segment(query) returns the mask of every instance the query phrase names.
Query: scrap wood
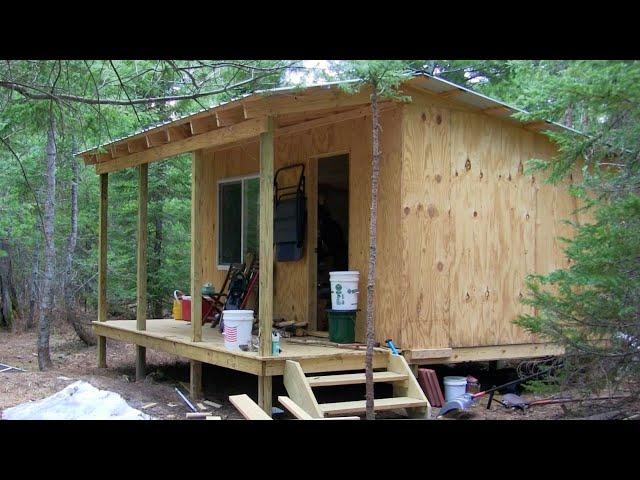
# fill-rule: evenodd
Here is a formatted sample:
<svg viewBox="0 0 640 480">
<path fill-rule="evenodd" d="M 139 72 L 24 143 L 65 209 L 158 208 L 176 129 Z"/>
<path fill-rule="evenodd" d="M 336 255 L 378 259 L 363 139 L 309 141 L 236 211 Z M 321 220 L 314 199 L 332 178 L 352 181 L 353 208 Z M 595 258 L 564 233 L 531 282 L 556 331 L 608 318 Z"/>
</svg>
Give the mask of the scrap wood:
<svg viewBox="0 0 640 480">
<path fill-rule="evenodd" d="M 212 412 L 206 411 L 204 412 L 187 412 L 185 415 L 187 419 L 202 419 L 212 415 Z"/>
<path fill-rule="evenodd" d="M 219 404 L 215 402 L 207 400 L 204 400 L 203 403 L 214 408 L 221 408 L 222 405 Z"/>
<path fill-rule="evenodd" d="M 307 345 L 327 346 L 326 347 L 340 348 L 360 350 L 365 350 L 367 345 L 360 343 L 346 343 L 344 344 L 316 339 L 294 339 L 288 338 L 286 342 Z M 388 349 L 384 348 L 374 347 L 374 351 L 388 352 Z M 375 345 L 380 345 L 377 341 Z"/>
<path fill-rule="evenodd" d="M 5 372 L 12 370 L 15 370 L 24 372 L 26 370 L 24 370 L 20 368 L 11 366 L 7 364 L 4 364 L 0 363 L 0 373 Z"/>
<path fill-rule="evenodd" d="M 141 409 L 147 409 L 156 406 L 157 404 L 156 402 L 153 402 L 146 404 L 141 407 Z"/>
<path fill-rule="evenodd" d="M 196 404 L 200 410 L 205 410 L 207 409 L 203 403 L 197 402 Z"/>
<path fill-rule="evenodd" d="M 210 415 L 206 417 L 205 420 L 221 420 L 223 419 L 219 416 L 212 416 Z"/>
</svg>

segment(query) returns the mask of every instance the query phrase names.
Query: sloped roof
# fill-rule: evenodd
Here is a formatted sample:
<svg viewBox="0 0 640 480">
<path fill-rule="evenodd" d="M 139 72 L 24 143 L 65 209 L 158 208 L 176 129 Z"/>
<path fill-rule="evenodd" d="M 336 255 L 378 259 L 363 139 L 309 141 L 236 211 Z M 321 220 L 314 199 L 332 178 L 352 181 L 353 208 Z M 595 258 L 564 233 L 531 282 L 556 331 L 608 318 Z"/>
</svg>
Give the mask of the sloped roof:
<svg viewBox="0 0 640 480">
<path fill-rule="evenodd" d="M 546 130 L 565 131 L 580 134 L 579 131 L 551 121 L 528 122 L 513 117 L 513 113 L 527 113 L 526 111 L 489 97 L 441 78 L 426 74 L 420 74 L 409 78 L 405 83 L 423 91 L 431 93 L 479 111 L 503 118 L 522 125 L 535 126 L 535 130 Z M 271 96 L 302 92 L 312 89 L 337 89 L 341 84 L 356 83 L 356 79 L 305 86 L 285 87 L 255 91 L 238 97 L 226 102 L 172 119 L 167 120 L 150 125 L 130 134 L 76 153 L 75 156 L 82 156 L 127 141 L 172 125 L 178 125 L 188 121 L 243 102 Z"/>
</svg>

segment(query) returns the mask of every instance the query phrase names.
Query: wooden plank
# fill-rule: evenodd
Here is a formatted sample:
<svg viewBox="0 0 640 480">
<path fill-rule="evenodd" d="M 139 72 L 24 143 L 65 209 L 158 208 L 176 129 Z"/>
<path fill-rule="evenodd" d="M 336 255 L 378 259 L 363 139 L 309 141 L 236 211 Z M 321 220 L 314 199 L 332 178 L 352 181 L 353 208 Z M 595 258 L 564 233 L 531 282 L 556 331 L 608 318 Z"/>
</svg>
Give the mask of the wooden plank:
<svg viewBox="0 0 640 480">
<path fill-rule="evenodd" d="M 450 297 L 449 284 L 453 251 L 452 245 L 455 233 L 452 228 L 450 215 L 451 205 L 451 159 L 450 114 L 448 110 L 411 104 L 404 107 L 402 125 L 403 151 L 400 217 L 401 239 L 400 248 L 402 256 L 400 269 L 404 299 L 400 306 L 400 318 L 404 319 L 399 337 L 386 337 L 396 339 L 404 349 L 431 347 L 449 347 L 450 316 L 449 311 Z M 392 236 L 387 244 L 393 243 Z"/>
<path fill-rule="evenodd" d="M 211 147 L 254 137 L 266 131 L 266 121 L 262 118 L 255 118 L 227 127 L 218 129 L 173 142 L 155 146 L 144 151 L 134 153 L 106 162 L 96 164 L 96 172 L 100 174 L 111 172 L 146 163 L 157 161 L 183 153 L 190 152 L 203 148 Z"/>
<path fill-rule="evenodd" d="M 300 420 L 313 420 L 314 418 L 305 411 L 297 404 L 287 396 L 278 396 L 278 401 L 296 418 Z"/>
<path fill-rule="evenodd" d="M 215 114 L 209 116 L 198 119 L 195 119 L 189 122 L 189 126 L 191 135 L 197 135 L 214 130 L 218 128 Z"/>
<path fill-rule="evenodd" d="M 498 360 L 533 358 L 549 356 L 555 356 L 564 354 L 564 349 L 557 345 L 546 343 L 528 343 L 530 344 L 468 347 L 453 348 L 451 356 L 444 358 L 411 359 L 411 362 L 418 364 L 434 364 L 487 361 Z"/>
<path fill-rule="evenodd" d="M 204 196 L 212 194 L 206 191 L 206 187 L 204 183 L 206 178 L 205 169 L 206 165 L 203 158 L 198 155 L 192 154 L 191 219 L 191 296 L 191 315 L 192 341 L 196 342 L 201 340 L 202 336 L 202 298 L 200 292 L 202 283 L 203 253 L 202 246 L 203 239 L 201 235 L 203 216 L 207 213 L 204 209 Z"/>
<path fill-rule="evenodd" d="M 258 375 L 258 403 L 260 407 L 267 415 L 272 416 L 272 398 L 273 394 L 272 383 L 272 376 Z"/>
<path fill-rule="evenodd" d="M 266 130 L 260 137 L 260 188 L 259 237 L 260 241 L 259 252 L 260 269 L 259 284 L 259 305 L 260 339 L 259 352 L 260 356 L 270 356 L 272 347 L 271 336 L 273 320 L 273 272 L 274 250 L 273 244 L 274 238 L 273 225 L 274 193 L 273 189 L 274 173 L 274 119 L 269 117 Z"/>
<path fill-rule="evenodd" d="M 360 413 L 366 411 L 366 400 L 355 401 L 328 403 L 324 403 L 319 405 L 322 412 L 326 415 L 349 414 Z M 410 408 L 423 407 L 425 402 L 414 398 L 404 397 L 394 397 L 390 398 L 374 399 L 374 411 L 391 410 L 406 408 Z"/>
<path fill-rule="evenodd" d="M 191 400 L 196 401 L 202 398 L 203 394 L 202 385 L 202 363 L 195 360 L 190 360 L 190 396 Z"/>
<path fill-rule="evenodd" d="M 283 382 L 290 398 L 302 408 L 310 415 L 315 418 L 321 418 L 324 416 L 311 389 L 299 363 L 288 359 L 285 364 L 285 368 L 283 378 Z"/>
<path fill-rule="evenodd" d="M 108 175 L 103 173 L 100 177 L 99 235 L 99 249 L 98 272 L 98 322 L 105 322 L 107 319 L 107 247 L 108 223 Z M 106 368 L 106 337 L 98 337 L 98 368 Z"/>
<path fill-rule="evenodd" d="M 270 416 L 268 415 L 246 394 L 236 395 L 229 396 L 229 400 L 245 419 L 250 420 L 272 420 Z"/>
<path fill-rule="evenodd" d="M 224 127 L 236 124 L 241 122 L 245 120 L 244 109 L 242 106 L 237 106 L 239 107 L 218 111 L 216 113 L 216 121 L 218 127 Z"/>
<path fill-rule="evenodd" d="M 358 384 L 364 384 L 366 381 L 364 373 L 355 373 L 351 374 L 341 374 L 307 377 L 307 381 L 312 388 L 319 387 Z M 407 379 L 406 374 L 387 371 L 382 372 L 374 372 L 373 377 L 373 382 L 392 382 L 403 381 Z"/>
<path fill-rule="evenodd" d="M 136 312 L 137 328 L 140 330 L 146 330 L 147 306 L 147 239 L 148 235 L 147 226 L 148 196 L 148 164 L 143 164 L 138 167 L 138 222 L 137 245 L 137 305 Z"/>
<path fill-rule="evenodd" d="M 451 348 L 435 348 L 431 349 L 415 349 L 403 350 L 403 356 L 410 362 L 413 360 L 429 359 L 436 358 L 447 358 L 452 355 L 453 349 Z"/>
</svg>

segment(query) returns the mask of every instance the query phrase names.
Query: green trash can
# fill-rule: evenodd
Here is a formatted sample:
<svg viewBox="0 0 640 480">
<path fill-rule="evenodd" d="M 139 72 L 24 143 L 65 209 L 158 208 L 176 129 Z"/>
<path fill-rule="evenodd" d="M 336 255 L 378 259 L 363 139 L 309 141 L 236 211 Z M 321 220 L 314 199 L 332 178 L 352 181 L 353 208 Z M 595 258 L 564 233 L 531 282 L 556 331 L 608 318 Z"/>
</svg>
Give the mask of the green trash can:
<svg viewBox="0 0 640 480">
<path fill-rule="evenodd" d="M 326 309 L 327 313 L 329 325 L 329 340 L 336 343 L 355 343 L 355 321 L 357 310 L 342 310 Z"/>
</svg>

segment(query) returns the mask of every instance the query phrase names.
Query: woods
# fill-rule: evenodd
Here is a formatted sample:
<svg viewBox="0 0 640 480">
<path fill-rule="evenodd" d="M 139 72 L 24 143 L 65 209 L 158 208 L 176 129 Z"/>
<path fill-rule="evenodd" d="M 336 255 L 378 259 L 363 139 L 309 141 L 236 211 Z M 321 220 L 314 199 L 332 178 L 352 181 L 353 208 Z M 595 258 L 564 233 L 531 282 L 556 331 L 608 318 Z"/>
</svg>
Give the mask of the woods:
<svg viewBox="0 0 640 480">
<path fill-rule="evenodd" d="M 0 63 L 0 225 L 0 327 L 11 331 L 38 329 L 37 362 L 41 371 L 51 367 L 50 336 L 56 320 L 68 322 L 86 345 L 97 342 L 88 322 L 97 319 L 99 227 L 98 217 L 100 193 L 109 195 L 108 290 L 108 317 L 127 319 L 169 317 L 172 289 L 189 291 L 191 235 L 191 159 L 188 154 L 111 173 L 96 175 L 73 156 L 80 151 L 258 90 L 291 85 L 292 72 L 306 72 L 302 61 L 233 61 L 175 60 L 108 61 L 69 60 L 23 61 Z M 556 379 L 558 386 L 571 380 L 590 391 L 623 383 L 637 395 L 638 388 L 623 381 L 638 373 L 637 349 L 640 337 L 637 261 L 640 242 L 638 231 L 639 159 L 638 131 L 640 66 L 634 61 L 503 61 L 415 60 L 407 61 L 331 61 L 323 75 L 326 80 L 356 80 L 346 90 L 371 89 L 371 177 L 361 180 L 371 184 L 366 315 L 366 342 L 367 418 L 373 418 L 374 285 L 376 276 L 378 183 L 383 155 L 378 141 L 382 134 L 379 105 L 390 98 L 401 99 L 395 88 L 407 75 L 426 72 L 525 109 L 520 118 L 527 125 L 544 124 L 543 119 L 558 122 L 576 131 L 550 132 L 561 153 L 551 160 L 529 158 L 522 170 L 537 181 L 562 186 L 571 182 L 570 192 L 586 207 L 580 213 L 589 222 L 572 222 L 575 240 L 566 239 L 569 268 L 527 277 L 528 293 L 522 300 L 534 313 L 520 316 L 517 324 L 566 348 L 563 375 Z M 136 272 L 140 265 L 135 239 L 144 237 L 146 297 L 139 295 Z M 97 153 L 115 158 L 137 153 L 132 143 L 124 150 Z M 138 224 L 139 198 L 145 199 L 144 222 Z M 608 343 L 601 349 L 590 348 L 594 336 Z M 225 125 L 224 116 L 218 116 L 218 127 Z M 159 145 L 170 142 L 146 137 Z"/>
</svg>

